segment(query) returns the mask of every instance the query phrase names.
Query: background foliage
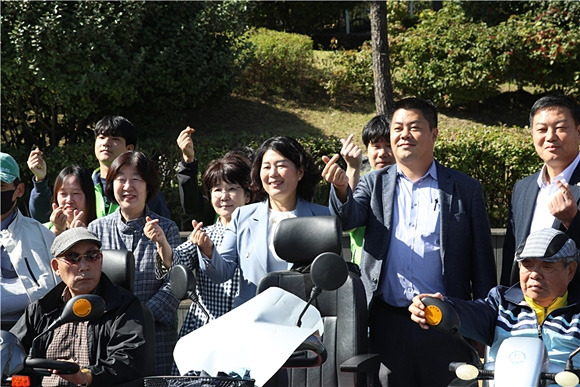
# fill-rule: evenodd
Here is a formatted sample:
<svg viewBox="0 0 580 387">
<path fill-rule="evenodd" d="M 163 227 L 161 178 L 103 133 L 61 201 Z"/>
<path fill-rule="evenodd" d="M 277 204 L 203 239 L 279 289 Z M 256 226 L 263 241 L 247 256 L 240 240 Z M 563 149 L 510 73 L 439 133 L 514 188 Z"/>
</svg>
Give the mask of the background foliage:
<svg viewBox="0 0 580 387">
<path fill-rule="evenodd" d="M 393 84 L 398 95 L 414 95 L 431 99 L 440 106 L 453 107 L 475 106 L 484 100 L 501 95 L 503 85 L 512 84 L 520 91 L 526 86 L 544 91 L 580 95 L 580 28 L 580 2 L 553 2 L 511 2 L 492 9 L 486 4 L 479 9 L 469 2 L 445 2 L 443 8 L 437 12 L 430 9 L 428 2 L 417 2 L 414 17 L 408 14 L 407 4 L 403 2 L 388 2 L 388 11 Z M 295 34 L 270 31 L 263 28 L 252 32 L 251 36 L 253 60 L 244 72 L 236 88 L 237 93 L 261 98 L 276 97 L 308 99 L 318 98 L 324 90 L 330 103 L 371 98 L 373 94 L 372 54 L 369 44 L 364 44 L 356 50 L 335 49 L 323 57 L 321 71 L 312 66 L 311 41 L 305 35 L 300 38 Z"/>
<path fill-rule="evenodd" d="M 419 22 L 414 26 L 395 35 L 392 40 L 393 81 L 396 87 L 405 95 L 420 95 L 431 99 L 441 106 L 463 106 L 480 102 L 490 97 L 500 95 L 500 84 L 515 83 L 518 89 L 528 86 L 537 87 L 545 92 L 556 91 L 579 95 L 580 91 L 580 31 L 577 27 L 580 22 L 580 2 L 531 2 L 527 5 L 516 2 L 512 7 L 525 13 L 510 15 L 507 20 L 501 21 L 502 12 L 486 18 L 480 15 L 477 22 L 464 11 L 463 7 L 473 10 L 475 6 L 465 2 L 446 2 L 442 10 L 436 12 L 425 10 L 419 14 Z M 489 25 L 483 19 L 497 24 Z"/>
<path fill-rule="evenodd" d="M 372 49 L 368 42 L 361 46 L 359 50 L 335 50 L 330 57 L 324 60 L 325 77 L 320 81 L 332 102 L 336 102 L 361 99 L 372 99 L 374 95 L 373 92 Z"/>
<path fill-rule="evenodd" d="M 430 99 L 439 104 L 450 106 L 462 105 L 472 101 L 479 101 L 496 94 L 501 79 L 498 75 L 501 70 L 502 59 L 494 47 L 495 39 L 487 30 L 485 23 L 474 23 L 466 18 L 459 4 L 451 3 L 436 13 L 427 9 L 420 14 L 421 22 L 406 33 L 397 35 L 393 40 L 391 48 L 394 60 L 392 66 L 395 87 L 403 91 L 407 95 L 415 95 Z"/>
<path fill-rule="evenodd" d="M 313 37 L 319 30 L 331 31 L 329 38 L 335 38 L 345 9 L 364 14 L 367 5 L 359 2 L 153 2 L 133 1 L 111 2 L 2 2 L 2 64 L 1 104 L 2 148 L 23 162 L 34 144 L 43 148 L 53 177 L 63 166 L 76 163 L 89 167 L 94 163 L 92 126 L 105 114 L 125 114 L 140 130 L 139 148 L 157 161 L 163 176 L 163 190 L 175 220 L 182 218 L 174 171 L 179 155 L 172 130 L 179 126 L 190 112 L 216 103 L 226 103 L 231 92 L 264 103 L 274 100 L 305 102 L 318 111 L 330 105 L 343 105 L 356 112 L 372 97 L 372 60 L 369 45 L 347 51 L 332 43 L 333 50 L 322 53 L 313 49 Z M 417 95 L 432 99 L 441 107 L 455 107 L 455 114 L 477 110 L 490 101 L 508 101 L 502 91 L 505 87 L 528 88 L 540 93 L 556 91 L 580 97 L 580 1 L 444 2 L 442 9 L 434 13 L 431 2 L 414 2 L 414 15 L 408 14 L 408 2 L 388 1 L 388 16 L 393 77 L 396 96 Z M 466 172 L 483 183 L 492 226 L 504 227 L 511 188 L 516 180 L 536 170 L 540 164 L 525 129 L 479 125 L 470 129 L 444 128 L 436 146 L 436 157 L 445 165 Z M 278 122 L 257 132 L 246 132 L 233 125 L 223 132 L 208 131 L 196 151 L 202 166 L 236 146 L 248 145 L 256 147 L 269 136 L 283 134 L 284 122 Z M 321 155 L 334 153 L 340 149 L 339 137 L 309 134 L 295 135 L 319 160 Z M 510 109 L 510 104 L 496 102 L 492 118 Z M 327 187 L 323 185 L 315 201 L 326 204 Z M 30 176 L 23 170 L 27 183 Z"/>
<path fill-rule="evenodd" d="M 281 32 L 261 28 L 246 33 L 251 49 L 248 59 L 248 63 L 238 79 L 236 88 L 238 92 L 260 98 L 265 98 L 279 96 L 298 99 L 302 96 L 314 94 L 317 84 L 316 79 L 319 73 L 314 66 L 314 55 L 312 47 L 312 39 L 307 36 L 293 33 Z"/>
<path fill-rule="evenodd" d="M 448 128 L 440 129 L 435 148 L 435 158 L 444 165 L 464 172 L 479 181 L 482 185 L 491 227 L 505 227 L 505 223 L 508 217 L 508 211 L 512 188 L 516 181 L 539 170 L 542 164 L 534 149 L 529 129 L 484 126 L 467 129 Z"/>
<path fill-rule="evenodd" d="M 14 144 L 37 145 L 50 148 L 66 143 L 82 142 L 88 133 L 87 127 L 106 114 L 119 113 L 128 116 L 145 134 L 158 132 L 160 126 L 177 119 L 183 109 L 194 108 L 230 92 L 233 78 L 244 65 L 239 59 L 244 48 L 243 35 L 245 24 L 242 17 L 245 3 L 219 2 L 2 2 L 2 119 L 2 142 Z"/>
</svg>

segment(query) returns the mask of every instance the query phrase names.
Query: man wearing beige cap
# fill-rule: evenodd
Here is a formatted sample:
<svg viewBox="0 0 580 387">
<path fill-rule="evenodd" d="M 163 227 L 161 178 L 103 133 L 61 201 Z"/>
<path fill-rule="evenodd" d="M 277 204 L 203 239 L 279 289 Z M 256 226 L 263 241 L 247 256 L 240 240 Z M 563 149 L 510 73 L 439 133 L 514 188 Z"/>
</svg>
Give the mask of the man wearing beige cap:
<svg viewBox="0 0 580 387">
<path fill-rule="evenodd" d="M 52 259 L 51 264 L 55 274 L 62 278 L 62 282 L 41 299 L 30 305 L 11 331 L 21 342 L 26 351 L 29 351 L 34 338 L 58 318 L 65 303 L 74 296 L 85 294 L 97 294 L 105 300 L 106 305 L 104 314 L 96 320 L 65 324 L 38 339 L 34 349 L 34 357 L 58 360 L 68 360 L 78 363 L 81 368 L 76 374 L 66 375 L 54 375 L 43 379 L 42 385 L 50 386 L 65 385 L 118 385 L 139 379 L 143 376 L 146 354 L 144 349 L 145 343 L 143 326 L 144 320 L 143 310 L 139 301 L 132 293 L 115 285 L 101 272 L 102 262 L 101 242 L 94 234 L 82 227 L 67 230 L 56 237 L 51 247 Z"/>
<path fill-rule="evenodd" d="M 12 156 L 0 151 L 1 207 L 1 224 L 0 239 L 1 261 L 1 309 L 2 329 L 9 329 L 30 303 L 39 299 L 57 284 L 58 280 L 51 269 L 50 263 L 51 257 L 49 250 L 55 235 L 39 222 L 22 214 L 18 208 L 17 201 L 25 194 L 25 187 L 20 178 L 19 166 Z"/>
<path fill-rule="evenodd" d="M 489 361 L 493 361 L 503 340 L 511 336 L 538 337 L 543 340 L 551 363 L 563 367 L 569 355 L 580 346 L 580 290 L 575 282 L 571 282 L 578 265 L 578 252 L 575 242 L 564 232 L 551 228 L 545 228 L 531 233 L 514 254 L 518 265 L 520 283 L 509 287 L 499 285 L 492 289 L 486 298 L 473 301 L 467 301 L 454 298 L 444 298 L 452 303 L 460 318 L 461 323 L 460 334 L 486 344 L 490 346 Z M 415 297 L 409 309 L 412 319 L 426 329 L 425 307 L 421 300 L 428 295 L 443 299 L 442 294 L 422 294 Z M 579 360 L 574 360 L 575 367 L 580 366 Z"/>
</svg>

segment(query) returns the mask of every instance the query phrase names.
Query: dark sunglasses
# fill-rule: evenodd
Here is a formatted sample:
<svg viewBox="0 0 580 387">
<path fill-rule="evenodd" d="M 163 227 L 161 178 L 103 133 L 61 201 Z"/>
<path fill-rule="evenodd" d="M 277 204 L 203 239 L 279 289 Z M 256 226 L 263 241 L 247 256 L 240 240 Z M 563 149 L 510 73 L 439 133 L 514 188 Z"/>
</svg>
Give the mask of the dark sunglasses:
<svg viewBox="0 0 580 387">
<path fill-rule="evenodd" d="M 99 250 L 90 250 L 85 254 L 81 254 L 74 252 L 68 252 L 58 257 L 63 259 L 70 264 L 78 264 L 83 257 L 89 262 L 93 262 L 98 260 L 102 258 L 102 252 Z"/>
</svg>

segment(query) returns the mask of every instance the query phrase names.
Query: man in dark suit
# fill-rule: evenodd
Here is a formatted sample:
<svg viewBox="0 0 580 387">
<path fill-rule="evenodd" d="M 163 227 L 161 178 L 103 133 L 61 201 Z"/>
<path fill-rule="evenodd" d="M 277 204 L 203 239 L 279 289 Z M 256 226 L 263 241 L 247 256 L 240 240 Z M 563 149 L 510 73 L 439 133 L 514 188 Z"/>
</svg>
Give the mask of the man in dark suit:
<svg viewBox="0 0 580 387">
<path fill-rule="evenodd" d="M 530 129 L 536 152 L 545 163 L 540 171 L 517 182 L 513 189 L 506 234 L 503 247 L 502 273 L 500 283 L 507 286 L 514 284 L 519 281 L 518 267 L 514 260 L 516 246 L 520 245 L 531 232 L 548 227 L 552 227 L 563 231 L 580 246 L 580 214 L 578 210 L 580 203 L 580 168 L 579 164 L 580 126 L 580 105 L 571 98 L 561 95 L 547 95 L 535 102 L 530 113 Z M 580 278 L 577 274 L 574 281 L 578 282 Z"/>
<path fill-rule="evenodd" d="M 480 183 L 465 174 L 442 166 L 434 160 L 433 151 L 438 132 L 437 125 L 437 111 L 432 102 L 416 98 L 407 98 L 396 103 L 392 115 L 390 140 L 397 164 L 364 174 L 354 193 L 350 190 L 345 172 L 336 164 L 338 154 L 331 159 L 325 156 L 324 178 L 331 184 L 330 207 L 331 213 L 340 217 L 345 230 L 366 225 L 361 263 L 361 271 L 369 305 L 369 321 L 371 352 L 380 353 L 382 362 L 390 369 L 388 386 L 447 386 L 454 376 L 447 370 L 450 361 L 471 361 L 469 351 L 454 339 L 438 332 L 427 334 L 411 321 L 408 309 L 413 297 L 427 289 L 436 290 L 445 295 L 468 299 L 483 297 L 496 283 L 495 266 L 491 241 L 491 234 Z"/>
</svg>

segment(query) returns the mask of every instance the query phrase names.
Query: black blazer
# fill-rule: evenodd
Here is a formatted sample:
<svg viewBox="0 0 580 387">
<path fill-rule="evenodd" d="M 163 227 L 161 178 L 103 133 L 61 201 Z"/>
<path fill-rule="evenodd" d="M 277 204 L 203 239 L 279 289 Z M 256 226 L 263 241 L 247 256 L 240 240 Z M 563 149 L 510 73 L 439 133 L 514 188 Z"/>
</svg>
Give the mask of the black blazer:
<svg viewBox="0 0 580 387">
<path fill-rule="evenodd" d="M 513 189 L 505 238 L 503 246 L 502 269 L 500 284 L 508 286 L 519 282 L 519 271 L 514 260 L 516 248 L 529 236 L 536 200 L 540 190 L 537 181 L 540 172 L 537 172 L 532 175 L 526 177 L 516 182 Z M 568 235 L 580 246 L 580 210 L 576 215 L 569 229 L 566 230 L 559 220 L 555 219 L 551 227 L 562 230 Z M 580 186 L 576 185 L 580 183 L 580 163 L 574 171 L 569 182 L 569 186 L 580 209 Z M 575 283 L 579 280 L 580 276 L 575 276 Z"/>
</svg>

